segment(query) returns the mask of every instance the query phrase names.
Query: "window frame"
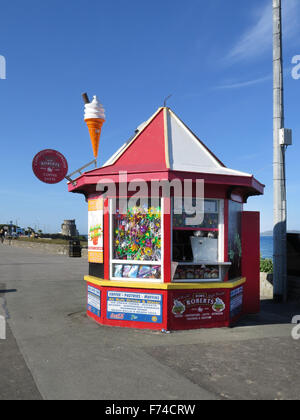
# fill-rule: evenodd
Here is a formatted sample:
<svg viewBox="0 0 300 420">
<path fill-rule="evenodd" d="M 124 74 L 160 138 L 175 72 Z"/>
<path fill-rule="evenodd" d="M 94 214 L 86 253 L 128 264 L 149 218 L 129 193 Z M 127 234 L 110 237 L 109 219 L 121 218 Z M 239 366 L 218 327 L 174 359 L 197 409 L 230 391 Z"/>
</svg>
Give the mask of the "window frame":
<svg viewBox="0 0 300 420">
<path fill-rule="evenodd" d="M 109 251 L 109 274 L 110 280 L 124 282 L 151 283 L 164 283 L 164 249 L 165 245 L 164 214 L 164 200 L 160 196 L 161 220 L 161 261 L 128 260 L 120 260 L 112 258 L 114 254 L 114 248 L 113 244 L 114 238 L 114 222 L 113 217 L 114 215 L 112 211 L 113 207 L 113 198 L 109 198 L 109 242 L 110 246 Z M 161 277 L 158 279 L 133 278 L 117 277 L 113 277 L 113 269 L 114 265 L 123 265 L 156 266 L 160 266 L 161 270 Z M 150 201 L 151 199 L 149 196 L 148 198 Z"/>
<path fill-rule="evenodd" d="M 218 202 L 218 261 L 207 261 L 207 266 L 219 266 L 219 277 L 214 279 L 170 279 L 174 283 L 197 283 L 220 282 L 224 282 L 225 277 L 226 273 L 226 269 L 231 264 L 224 261 L 225 255 L 225 200 L 218 198 L 211 198 L 207 197 L 203 200 L 212 200 Z M 174 197 L 171 204 L 172 211 L 171 218 L 171 259 L 173 263 L 173 233 L 176 228 L 174 229 L 173 223 L 174 207 Z M 202 263 L 184 262 L 178 262 L 178 266 L 198 266 Z M 190 228 L 185 230 L 193 231 L 198 229 L 192 229 Z M 205 265 L 205 261 L 203 261 L 203 265 Z"/>
</svg>

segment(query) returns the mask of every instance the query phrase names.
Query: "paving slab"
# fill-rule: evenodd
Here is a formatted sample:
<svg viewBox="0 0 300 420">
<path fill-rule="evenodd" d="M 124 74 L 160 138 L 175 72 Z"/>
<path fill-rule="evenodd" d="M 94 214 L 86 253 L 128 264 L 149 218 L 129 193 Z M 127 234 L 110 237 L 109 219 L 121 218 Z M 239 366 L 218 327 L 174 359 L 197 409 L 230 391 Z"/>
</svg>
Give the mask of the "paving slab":
<svg viewBox="0 0 300 420">
<path fill-rule="evenodd" d="M 291 317 L 300 313 L 299 304 L 275 305 L 269 301 L 263 301 L 261 314 L 244 317 L 235 328 L 229 328 L 180 331 L 164 334 L 158 331 L 139 330 L 98 325 L 85 316 L 85 284 L 82 277 L 88 272 L 87 260 L 68 258 L 64 256 L 48 255 L 31 250 L 5 247 L 0 247 L 0 296 L 5 296 L 10 317 L 8 321 L 10 338 L 14 343 L 16 354 L 6 361 L 10 367 L 5 377 L 1 376 L 0 398 L 17 398 L 17 392 L 5 385 L 17 372 L 13 359 L 22 361 L 24 370 L 24 389 L 28 380 L 28 389 L 36 389 L 28 394 L 37 399 L 56 400 L 64 399 L 75 400 L 81 399 L 98 400 L 166 400 L 263 399 L 296 399 L 300 397 L 299 366 L 298 358 L 300 341 L 291 339 Z M 2 346 L 4 354 L 8 352 L 8 342 Z"/>
<path fill-rule="evenodd" d="M 88 268 L 86 261 L 58 256 L 37 254 L 31 250 L 0 248 L 0 277 L 7 287 L 17 292 L 7 294 L 7 302 L 10 315 L 9 324 L 40 392 L 44 399 L 149 399 L 214 399 L 214 395 L 201 388 L 150 356 L 140 348 L 144 335 L 152 337 L 153 331 L 124 330 L 120 328 L 100 327 L 85 317 L 85 285 L 82 279 Z M 127 343 L 127 337 L 131 337 L 131 347 Z"/>
<path fill-rule="evenodd" d="M 14 337 L 9 326 L 7 324 L 6 333 L 6 340 L 0 340 L 0 370 L 1 374 L 0 381 L 0 400 L 41 400 L 42 398 L 29 369 Z"/>
</svg>

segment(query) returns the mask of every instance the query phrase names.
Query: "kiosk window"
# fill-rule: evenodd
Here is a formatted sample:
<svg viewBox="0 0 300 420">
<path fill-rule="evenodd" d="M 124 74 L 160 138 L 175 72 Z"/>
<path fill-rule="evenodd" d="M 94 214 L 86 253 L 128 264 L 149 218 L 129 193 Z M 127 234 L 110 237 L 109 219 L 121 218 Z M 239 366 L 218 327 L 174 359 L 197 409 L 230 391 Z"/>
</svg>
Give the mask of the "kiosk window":
<svg viewBox="0 0 300 420">
<path fill-rule="evenodd" d="M 115 279 L 134 279 L 138 280 L 151 279 L 161 279 L 162 237 L 162 220 L 160 207 L 151 207 L 150 200 L 144 200 L 144 203 L 133 207 L 128 206 L 126 211 L 122 210 L 118 201 L 116 209 L 112 215 L 111 256 L 112 254 L 111 267 L 111 277 Z"/>
<path fill-rule="evenodd" d="M 177 281 L 181 280 L 192 281 L 222 280 L 224 276 L 225 271 L 221 264 L 223 260 L 223 225 L 224 227 L 222 200 L 210 199 L 205 199 L 203 209 L 202 219 L 198 225 L 191 223 L 191 213 L 185 211 L 183 202 L 174 199 L 173 211 L 172 256 L 172 261 L 178 263 L 173 280 Z M 196 199 L 192 199 L 192 204 L 195 209 L 196 204 Z"/>
</svg>

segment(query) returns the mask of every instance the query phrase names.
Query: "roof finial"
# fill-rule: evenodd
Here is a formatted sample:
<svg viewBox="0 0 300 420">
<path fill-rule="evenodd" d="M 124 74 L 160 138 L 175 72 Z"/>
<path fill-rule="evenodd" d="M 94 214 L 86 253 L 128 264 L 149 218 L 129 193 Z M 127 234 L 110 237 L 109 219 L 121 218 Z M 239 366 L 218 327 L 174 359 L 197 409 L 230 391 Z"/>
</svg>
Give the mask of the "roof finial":
<svg viewBox="0 0 300 420">
<path fill-rule="evenodd" d="M 166 107 L 166 103 L 169 98 L 173 96 L 171 93 L 169 96 L 165 98 L 164 103 L 164 107 Z"/>
</svg>

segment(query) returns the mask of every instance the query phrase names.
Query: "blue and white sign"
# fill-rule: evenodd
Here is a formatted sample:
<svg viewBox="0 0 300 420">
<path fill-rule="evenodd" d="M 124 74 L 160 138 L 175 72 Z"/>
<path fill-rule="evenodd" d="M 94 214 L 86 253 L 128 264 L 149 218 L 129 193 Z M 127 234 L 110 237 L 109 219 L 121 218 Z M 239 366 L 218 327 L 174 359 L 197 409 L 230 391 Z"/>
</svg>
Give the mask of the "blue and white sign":
<svg viewBox="0 0 300 420">
<path fill-rule="evenodd" d="M 100 317 L 101 311 L 101 291 L 91 286 L 88 286 L 87 305 L 87 310 L 97 316 Z"/>
<path fill-rule="evenodd" d="M 119 320 L 154 323 L 162 323 L 163 294 L 141 293 L 122 292 L 114 291 L 107 291 L 107 318 L 113 320 Z"/>
<path fill-rule="evenodd" d="M 242 286 L 238 288 L 232 291 L 231 290 L 230 299 L 230 318 L 233 318 L 238 315 L 242 312 L 243 300 L 243 286 Z"/>
</svg>

